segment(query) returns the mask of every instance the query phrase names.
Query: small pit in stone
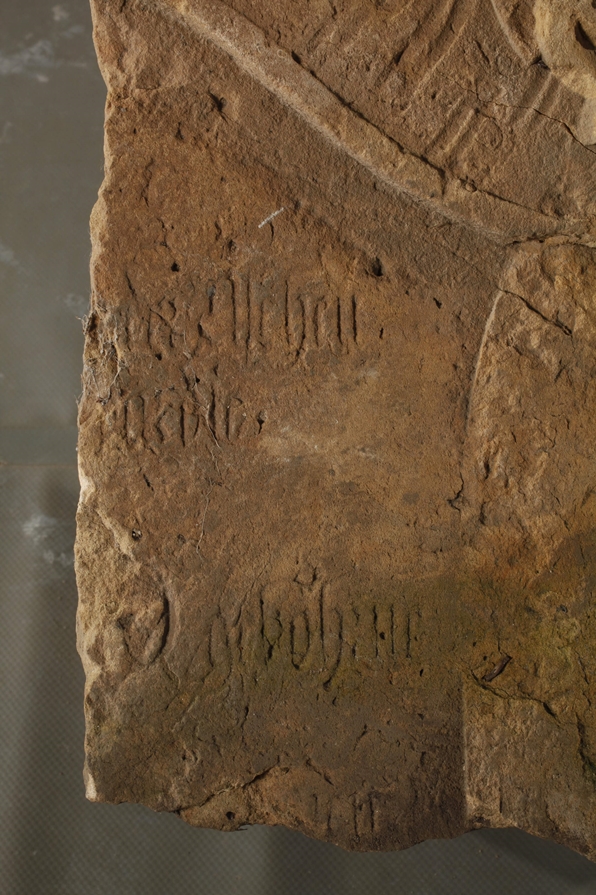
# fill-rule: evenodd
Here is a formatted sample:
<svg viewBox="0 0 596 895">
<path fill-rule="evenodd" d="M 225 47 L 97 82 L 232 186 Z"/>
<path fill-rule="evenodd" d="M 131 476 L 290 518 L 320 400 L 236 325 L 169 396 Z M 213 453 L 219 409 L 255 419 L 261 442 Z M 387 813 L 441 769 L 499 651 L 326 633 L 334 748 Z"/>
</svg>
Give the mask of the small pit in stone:
<svg viewBox="0 0 596 895">
<path fill-rule="evenodd" d="M 583 27 L 581 23 L 578 20 L 575 27 L 575 36 L 578 43 L 584 48 L 592 52 L 596 52 L 596 46 Z"/>
<path fill-rule="evenodd" d="M 371 267 L 371 271 L 375 277 L 383 277 L 384 273 L 383 266 L 381 261 L 377 256 L 372 263 Z"/>
</svg>

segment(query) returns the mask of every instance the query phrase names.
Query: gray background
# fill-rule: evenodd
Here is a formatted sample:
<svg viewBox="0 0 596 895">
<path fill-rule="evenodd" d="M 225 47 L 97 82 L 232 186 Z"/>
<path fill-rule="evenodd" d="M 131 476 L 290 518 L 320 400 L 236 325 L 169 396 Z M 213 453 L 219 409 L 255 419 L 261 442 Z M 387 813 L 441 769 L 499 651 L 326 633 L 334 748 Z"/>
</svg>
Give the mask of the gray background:
<svg viewBox="0 0 596 895">
<path fill-rule="evenodd" d="M 321 893 L 392 893 L 422 895 L 561 895 L 567 893 L 596 893 L 596 866 L 570 851 L 514 830 L 474 832 L 451 842 L 427 842 L 400 854 L 350 854 L 283 829 L 255 827 L 232 834 L 192 829 L 174 816 L 158 815 L 142 807 L 97 805 L 85 802 L 81 770 L 83 762 L 83 674 L 73 642 L 76 598 L 72 551 L 78 486 L 76 470 L 76 400 L 80 390 L 82 326 L 88 303 L 89 214 L 102 176 L 102 122 L 105 93 L 92 48 L 90 15 L 86 0 L 0 0 L 0 607 L 0 894 L 5 895 L 149 895 L 154 893 L 210 895 L 317 895 Z"/>
</svg>

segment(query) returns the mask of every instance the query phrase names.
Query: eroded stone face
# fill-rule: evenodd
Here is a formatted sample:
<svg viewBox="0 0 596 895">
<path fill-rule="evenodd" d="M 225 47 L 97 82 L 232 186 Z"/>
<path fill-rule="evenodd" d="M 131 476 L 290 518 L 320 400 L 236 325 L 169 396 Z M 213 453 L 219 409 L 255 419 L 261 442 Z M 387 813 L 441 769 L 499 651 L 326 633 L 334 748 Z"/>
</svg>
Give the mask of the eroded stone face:
<svg viewBox="0 0 596 895">
<path fill-rule="evenodd" d="M 141 802 L 199 825 L 232 830 L 245 823 L 281 823 L 352 849 L 392 849 L 482 826 L 517 826 L 593 855 L 596 844 L 594 677 L 595 348 L 594 149 L 581 141 L 590 128 L 590 98 L 531 47 L 545 38 L 539 6 L 467 0 L 331 4 L 190 0 L 94 0 L 95 38 L 109 92 L 106 119 L 106 177 L 93 216 L 93 307 L 87 325 L 79 452 L 82 488 L 78 528 L 79 644 L 87 675 L 87 788 L 92 800 Z"/>
</svg>

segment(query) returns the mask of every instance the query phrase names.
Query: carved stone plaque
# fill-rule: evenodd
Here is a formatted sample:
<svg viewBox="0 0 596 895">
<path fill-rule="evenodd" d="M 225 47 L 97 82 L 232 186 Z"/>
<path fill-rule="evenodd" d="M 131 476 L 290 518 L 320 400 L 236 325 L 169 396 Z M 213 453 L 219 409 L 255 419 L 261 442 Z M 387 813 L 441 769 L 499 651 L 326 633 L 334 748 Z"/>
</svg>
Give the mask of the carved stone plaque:
<svg viewBox="0 0 596 895">
<path fill-rule="evenodd" d="M 596 11 L 589 0 L 93 0 L 96 47 L 107 86 L 105 179 L 92 218 L 92 311 L 87 321 L 79 454 L 82 489 L 78 524 L 79 646 L 87 674 L 87 794 L 93 801 L 134 801 L 179 815 L 192 824 L 231 830 L 248 823 L 282 824 L 355 850 L 393 849 L 483 826 L 516 826 L 593 856 L 596 851 L 596 253 Z"/>
</svg>

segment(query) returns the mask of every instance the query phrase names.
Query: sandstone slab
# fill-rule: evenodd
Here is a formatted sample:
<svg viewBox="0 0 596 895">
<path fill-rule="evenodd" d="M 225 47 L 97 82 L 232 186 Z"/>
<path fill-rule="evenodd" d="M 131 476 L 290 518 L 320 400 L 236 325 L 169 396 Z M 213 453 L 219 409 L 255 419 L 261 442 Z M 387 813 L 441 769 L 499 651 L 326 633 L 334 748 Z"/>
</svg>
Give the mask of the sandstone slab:
<svg viewBox="0 0 596 895">
<path fill-rule="evenodd" d="M 317 0 L 93 0 L 96 47 L 107 87 L 105 180 L 92 217 L 92 310 L 87 323 L 79 448 L 81 495 L 78 519 L 79 646 L 87 674 L 87 797 L 108 802 L 132 801 L 179 814 L 191 824 L 231 830 L 247 823 L 282 824 L 353 849 L 393 849 L 483 826 L 517 826 L 593 856 L 596 852 L 596 468 L 594 453 L 596 406 L 596 116 L 596 13 L 590 2 L 531 0 Z"/>
</svg>

